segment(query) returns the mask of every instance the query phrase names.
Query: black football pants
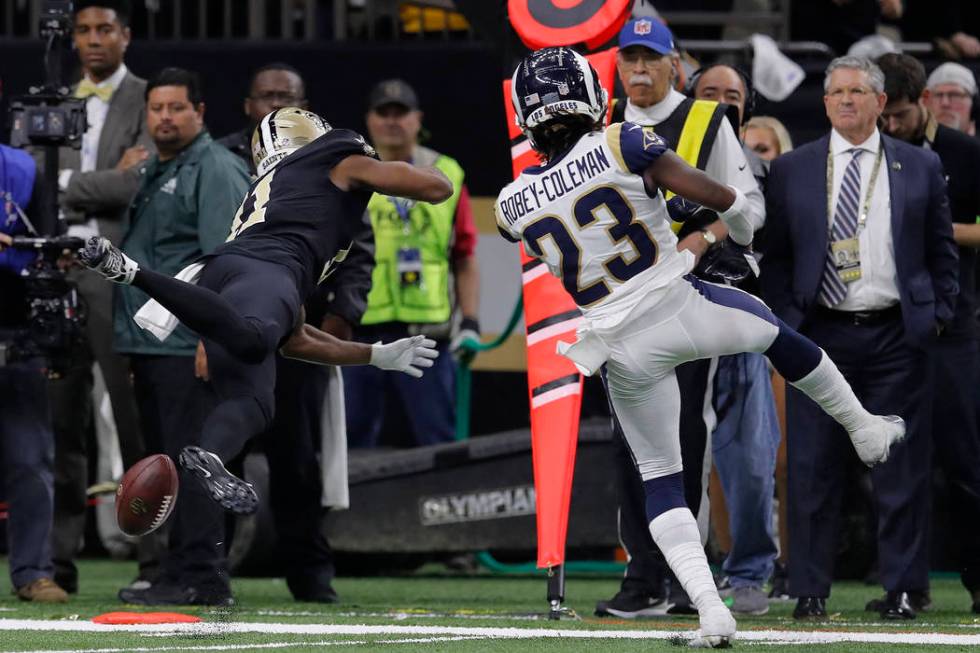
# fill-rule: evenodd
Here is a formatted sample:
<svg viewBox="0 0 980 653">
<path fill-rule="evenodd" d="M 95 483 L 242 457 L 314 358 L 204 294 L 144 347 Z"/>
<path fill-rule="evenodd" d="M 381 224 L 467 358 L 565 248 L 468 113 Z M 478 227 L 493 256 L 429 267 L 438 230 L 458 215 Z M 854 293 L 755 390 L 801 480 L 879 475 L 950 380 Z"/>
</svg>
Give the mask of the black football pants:
<svg viewBox="0 0 980 653">
<path fill-rule="evenodd" d="M 301 301 L 295 280 L 288 268 L 278 264 L 238 255 L 224 254 L 212 258 L 207 262 L 198 284 L 194 285 L 148 270 L 139 270 L 132 284 L 143 290 L 169 310 L 185 325 L 199 334 L 204 341 L 212 384 L 220 401 L 204 423 L 199 446 L 228 461 L 240 453 L 246 443 L 271 425 L 275 408 L 274 396 L 277 348 L 291 332 L 299 314 Z"/>
</svg>

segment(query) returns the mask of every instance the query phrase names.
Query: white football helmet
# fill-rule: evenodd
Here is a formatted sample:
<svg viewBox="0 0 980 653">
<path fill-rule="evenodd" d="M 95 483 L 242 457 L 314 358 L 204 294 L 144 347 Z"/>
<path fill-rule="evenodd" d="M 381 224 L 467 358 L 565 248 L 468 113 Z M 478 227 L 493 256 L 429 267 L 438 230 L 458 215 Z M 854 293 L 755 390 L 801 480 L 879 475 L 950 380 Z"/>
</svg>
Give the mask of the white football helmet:
<svg viewBox="0 0 980 653">
<path fill-rule="evenodd" d="M 330 131 L 332 127 L 323 119 L 315 113 L 296 107 L 286 107 L 271 112 L 264 117 L 256 127 L 251 142 L 252 155 L 258 175 L 262 176 L 290 154 Z"/>
</svg>

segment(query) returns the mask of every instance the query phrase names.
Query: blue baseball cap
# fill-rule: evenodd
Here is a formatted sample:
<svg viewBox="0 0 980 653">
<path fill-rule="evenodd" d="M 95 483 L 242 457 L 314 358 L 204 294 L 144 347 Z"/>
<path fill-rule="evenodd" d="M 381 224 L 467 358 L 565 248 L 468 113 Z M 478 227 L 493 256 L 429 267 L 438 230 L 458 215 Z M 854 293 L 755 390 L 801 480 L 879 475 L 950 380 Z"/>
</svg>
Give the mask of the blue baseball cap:
<svg viewBox="0 0 980 653">
<path fill-rule="evenodd" d="M 669 28 L 658 20 L 647 18 L 642 18 L 628 21 L 621 30 L 618 44 L 621 49 L 635 45 L 643 46 L 661 54 L 669 54 L 674 52 L 674 38 Z"/>
</svg>

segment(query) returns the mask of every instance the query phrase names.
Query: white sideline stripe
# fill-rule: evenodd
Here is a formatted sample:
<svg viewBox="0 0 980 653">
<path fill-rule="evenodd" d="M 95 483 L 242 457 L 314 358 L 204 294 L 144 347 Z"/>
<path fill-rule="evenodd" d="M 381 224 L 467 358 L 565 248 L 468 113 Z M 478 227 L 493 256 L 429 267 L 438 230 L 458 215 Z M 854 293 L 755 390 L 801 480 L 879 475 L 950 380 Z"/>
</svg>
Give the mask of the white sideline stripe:
<svg viewBox="0 0 980 653">
<path fill-rule="evenodd" d="M 312 642 L 304 641 L 268 643 L 264 644 L 240 644 L 181 646 L 141 647 L 87 649 L 70 649 L 51 651 L 43 650 L 17 651 L 12 653 L 159 653 L 167 651 L 213 651 L 247 649 L 282 649 L 302 647 L 353 646 L 384 644 L 401 644 L 430 643 L 450 641 L 465 641 L 487 639 L 481 636 L 451 636 L 447 637 L 409 638 L 391 640 L 377 640 L 373 641 L 359 640 L 325 641 Z"/>
<path fill-rule="evenodd" d="M 345 640 L 341 641 L 289 642 L 258 644 L 197 645 L 179 646 L 140 647 L 54 650 L 37 649 L 28 651 L 16 651 L 10 653 L 125 653 L 129 652 L 148 653 L 158 653 L 166 651 L 216 651 L 242 649 L 279 649 L 312 646 L 324 647 L 329 646 L 354 645 L 362 645 L 370 643 L 362 640 Z"/>
<path fill-rule="evenodd" d="M 582 639 L 666 640 L 680 637 L 689 639 L 694 636 L 694 631 L 666 630 L 600 630 L 578 629 L 461 627 L 393 625 L 333 624 L 299 624 L 227 622 L 180 624 L 112 626 L 72 620 L 59 621 L 0 619 L 0 630 L 17 630 L 116 633 L 164 633 L 220 636 L 235 633 L 289 634 L 294 635 L 394 635 L 482 637 L 516 639 L 555 638 Z M 937 633 L 908 633 L 824 631 L 747 630 L 736 634 L 736 641 L 780 642 L 791 643 L 838 643 L 843 642 L 975 646 L 980 644 L 980 635 L 968 635 Z M 237 644 L 232 646 L 217 645 L 222 649 L 270 646 Z M 108 653 L 118 649 L 94 649 Z M 130 647 L 122 650 L 151 650 L 155 649 L 134 649 Z M 76 648 L 69 653 L 79 653 Z"/>
<path fill-rule="evenodd" d="M 554 324 L 534 332 L 526 337 L 528 347 L 536 343 L 567 332 L 575 331 L 583 319 L 580 315 L 568 320 Z"/>
<path fill-rule="evenodd" d="M 522 284 L 525 285 L 540 277 L 548 274 L 549 272 L 548 266 L 542 263 L 527 271 L 522 273 Z"/>
<path fill-rule="evenodd" d="M 549 391 L 532 398 L 531 404 L 532 408 L 537 408 L 546 404 L 568 396 L 576 395 L 581 393 L 581 382 L 574 382 Z"/>
</svg>

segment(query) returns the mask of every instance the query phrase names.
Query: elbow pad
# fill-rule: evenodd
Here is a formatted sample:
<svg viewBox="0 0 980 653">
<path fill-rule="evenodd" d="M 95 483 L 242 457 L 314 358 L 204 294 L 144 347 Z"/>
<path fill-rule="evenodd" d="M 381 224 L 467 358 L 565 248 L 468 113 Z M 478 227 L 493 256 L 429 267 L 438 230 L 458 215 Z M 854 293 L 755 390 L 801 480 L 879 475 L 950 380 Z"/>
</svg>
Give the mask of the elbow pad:
<svg viewBox="0 0 980 653">
<path fill-rule="evenodd" d="M 719 213 L 719 218 L 728 226 L 730 236 L 738 245 L 750 245 L 753 239 L 754 230 L 749 218 L 745 213 L 748 204 L 748 200 L 742 191 L 732 185 L 728 186 L 735 192 L 736 198 L 730 207 L 723 212 Z"/>
</svg>

